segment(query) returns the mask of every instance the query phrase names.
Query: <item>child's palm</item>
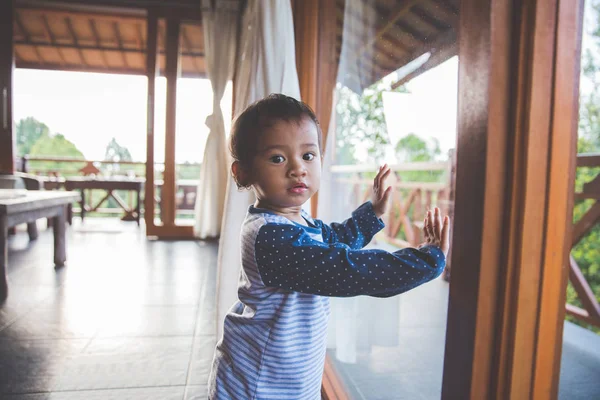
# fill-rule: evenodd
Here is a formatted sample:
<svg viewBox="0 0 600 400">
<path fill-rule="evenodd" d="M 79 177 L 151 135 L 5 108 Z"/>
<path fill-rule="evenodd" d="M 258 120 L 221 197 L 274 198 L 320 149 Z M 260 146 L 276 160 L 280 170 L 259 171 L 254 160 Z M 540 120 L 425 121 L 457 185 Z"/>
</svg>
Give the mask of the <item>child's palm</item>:
<svg viewBox="0 0 600 400">
<path fill-rule="evenodd" d="M 380 217 L 386 212 L 388 205 L 391 193 L 391 186 L 385 187 L 385 181 L 391 172 L 391 169 L 385 163 L 379 170 L 378 174 L 374 179 L 372 201 L 373 206 L 376 216 Z"/>
<path fill-rule="evenodd" d="M 433 213 L 428 211 L 424 221 L 424 232 L 426 243 L 427 244 L 439 246 L 443 253 L 447 256 L 449 249 L 449 217 L 445 216 L 442 221 L 441 214 L 439 208 L 436 207 Z"/>
</svg>

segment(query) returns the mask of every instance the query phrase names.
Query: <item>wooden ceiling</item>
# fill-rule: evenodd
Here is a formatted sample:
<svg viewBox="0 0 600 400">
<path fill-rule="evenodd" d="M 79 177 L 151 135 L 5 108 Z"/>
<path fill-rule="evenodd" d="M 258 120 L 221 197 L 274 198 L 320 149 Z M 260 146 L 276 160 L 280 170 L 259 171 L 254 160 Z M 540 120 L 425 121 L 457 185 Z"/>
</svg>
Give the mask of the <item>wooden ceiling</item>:
<svg viewBox="0 0 600 400">
<path fill-rule="evenodd" d="M 101 0 L 84 2 L 80 1 L 64 2 L 18 1 L 14 27 L 16 62 L 17 68 L 30 68 L 98 72 L 126 74 L 145 74 L 146 19 L 144 6 L 150 6 L 151 0 L 130 0 L 113 4 L 128 4 L 130 8 L 121 12 L 113 5 L 110 12 L 99 7 L 93 10 L 81 7 L 81 3 L 100 4 Z M 430 53 L 429 61 L 401 79 L 400 84 L 439 64 L 457 53 L 456 36 L 458 25 L 458 0 L 354 0 L 362 2 L 362 13 L 358 16 L 350 10 L 346 13 L 344 0 L 335 0 L 337 7 L 336 19 L 338 61 L 342 45 L 342 40 L 346 40 L 360 61 L 353 69 L 346 72 L 344 83 L 357 91 L 406 65 L 426 53 Z M 190 22 L 184 26 L 180 34 L 181 72 L 185 77 L 206 77 L 202 28 L 199 22 Z M 347 31 L 343 39 L 344 14 L 354 19 L 352 26 L 368 26 L 372 34 L 365 36 L 362 28 L 359 32 Z M 159 69 L 163 71 L 165 66 L 164 51 L 165 27 L 164 22 L 159 29 Z M 187 0 L 178 0 L 189 6 L 193 3 Z M 193 2 L 199 7 L 200 0 Z"/>
</svg>

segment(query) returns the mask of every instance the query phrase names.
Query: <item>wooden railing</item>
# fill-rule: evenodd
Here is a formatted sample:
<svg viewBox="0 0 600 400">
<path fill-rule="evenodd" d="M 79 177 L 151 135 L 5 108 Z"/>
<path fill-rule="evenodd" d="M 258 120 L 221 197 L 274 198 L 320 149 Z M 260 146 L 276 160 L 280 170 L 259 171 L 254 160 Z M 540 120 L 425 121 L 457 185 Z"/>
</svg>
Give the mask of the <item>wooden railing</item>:
<svg viewBox="0 0 600 400">
<path fill-rule="evenodd" d="M 572 247 L 574 247 L 596 226 L 600 223 L 600 154 L 579 154 L 577 160 L 577 167 L 599 168 L 592 180 L 584 184 L 581 191 L 575 193 L 575 200 L 589 200 L 594 201 L 584 215 L 574 224 L 572 236 Z M 567 313 L 584 322 L 600 327 L 600 308 L 595 294 L 586 279 L 574 258 L 570 255 L 569 272 L 569 279 L 583 308 L 570 304 L 566 305 Z"/>
<path fill-rule="evenodd" d="M 436 206 L 441 208 L 442 213 L 452 215 L 453 205 L 454 168 L 451 161 L 445 162 L 409 163 L 390 166 L 394 173 L 393 182 L 389 182 L 393 188 L 392 209 L 387 216 L 385 233 L 378 238 L 398 247 L 413 247 L 422 243 L 422 224 L 426 210 Z M 600 154 L 579 154 L 577 158 L 577 167 L 598 168 L 597 175 L 584 185 L 582 191 L 575 193 L 575 200 L 594 200 L 593 204 L 573 227 L 572 247 L 576 246 L 592 229 L 600 223 Z M 570 256 L 569 279 L 583 307 L 566 304 L 566 312 L 579 320 L 600 327 L 600 307 L 595 294 L 573 257 Z M 372 181 L 378 166 L 335 166 L 330 169 L 334 175 L 334 182 L 352 187 L 351 194 L 354 207 L 369 199 Z M 434 182 L 421 182 L 404 180 L 402 175 L 410 171 L 420 171 L 439 172 L 439 180 Z"/>
<path fill-rule="evenodd" d="M 22 156 L 17 161 L 17 170 L 40 176 L 45 178 L 45 188 L 50 189 L 60 188 L 66 177 L 86 175 L 86 171 L 99 170 L 101 175 L 110 176 L 145 177 L 145 162 L 133 161 L 91 160 L 70 157 L 34 156 Z M 178 172 L 177 187 L 177 210 L 179 214 L 192 216 L 193 212 L 200 164 L 194 163 L 177 164 Z M 160 193 L 162 185 L 162 163 L 156 163 L 155 184 L 157 188 L 155 202 L 159 208 L 155 211 L 160 212 L 160 206 L 161 202 Z M 110 214 L 122 212 L 120 207 L 104 207 L 97 209 L 98 212 Z"/>
<path fill-rule="evenodd" d="M 386 227 L 384 240 L 399 247 L 417 246 L 423 239 L 422 233 L 423 221 L 427 210 L 437 206 L 445 214 L 452 214 L 452 164 L 448 161 L 440 162 L 420 162 L 399 164 L 390 166 L 393 173 L 388 182 L 393 188 L 392 193 L 392 205 L 386 216 Z M 369 199 L 374 177 L 377 170 L 377 166 L 355 166 L 346 165 L 331 167 L 335 183 L 352 186 L 352 195 L 356 206 Z M 432 174 L 432 181 L 424 182 L 409 180 L 405 176 L 418 171 Z"/>
</svg>

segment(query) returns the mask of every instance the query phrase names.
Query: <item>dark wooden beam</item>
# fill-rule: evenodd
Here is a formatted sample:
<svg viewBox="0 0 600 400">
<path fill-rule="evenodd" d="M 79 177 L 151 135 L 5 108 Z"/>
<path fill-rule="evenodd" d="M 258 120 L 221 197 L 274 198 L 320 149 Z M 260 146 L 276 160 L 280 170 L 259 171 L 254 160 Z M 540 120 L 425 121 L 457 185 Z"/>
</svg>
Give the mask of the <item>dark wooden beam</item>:
<svg viewBox="0 0 600 400">
<path fill-rule="evenodd" d="M 143 48 L 121 48 L 113 46 L 99 45 L 66 44 L 60 43 L 51 43 L 35 41 L 29 41 L 16 40 L 14 45 L 20 45 L 44 47 L 50 48 L 63 49 L 85 50 L 106 51 L 143 54 L 146 52 Z M 197 57 L 204 57 L 204 52 L 187 52 L 185 51 L 181 53 L 182 56 Z M 162 51 L 158 54 L 163 54 L 166 52 Z"/>
<path fill-rule="evenodd" d="M 165 152 L 165 169 L 163 173 L 164 184 L 162 190 L 162 202 L 164 210 L 163 217 L 163 226 L 175 226 L 176 204 L 175 205 L 176 186 L 175 158 L 176 144 L 176 116 L 177 80 L 179 76 L 180 63 L 179 54 L 180 20 L 168 18 L 166 30 L 167 31 L 166 44 L 166 69 L 165 73 L 167 81 L 166 98 Z"/>
<path fill-rule="evenodd" d="M 46 16 L 44 15 L 43 15 L 41 16 L 42 20 L 45 34 L 52 45 L 56 45 L 56 42 L 54 34 L 51 29 Z M 60 49 L 58 47 L 57 51 L 63 65 L 67 64 L 66 60 Z"/>
<path fill-rule="evenodd" d="M 156 79 L 158 72 L 157 64 L 158 62 L 158 48 L 157 44 L 158 32 L 158 19 L 156 13 L 150 10 L 148 16 L 146 29 L 147 47 L 146 66 L 147 86 L 147 122 L 146 145 L 147 151 L 145 172 L 146 180 L 144 200 L 144 216 L 147 236 L 151 230 L 155 228 L 155 224 L 154 220 L 155 214 L 155 178 L 154 174 L 155 170 L 154 153 L 155 111 L 156 104 L 155 100 L 156 94 Z"/>
<path fill-rule="evenodd" d="M 14 161 L 16 153 L 15 144 L 15 133 L 13 130 L 14 123 L 13 118 L 13 88 L 14 54 L 13 31 L 15 8 L 14 0 L 0 1 L 0 173 L 5 173 L 12 174 L 15 170 L 14 165 Z M 0 253 L 0 258 L 4 255 Z"/>
<path fill-rule="evenodd" d="M 90 27 L 97 47 L 101 47 L 102 45 L 101 43 L 99 34 L 97 30 L 95 20 L 91 17 L 89 20 Z M 101 51 L 102 58 L 106 67 L 109 67 L 109 64 L 105 51 Z"/>
<path fill-rule="evenodd" d="M 25 27 L 21 20 L 19 13 L 15 13 L 15 22 L 16 22 L 26 41 L 30 41 L 31 36 L 30 34 Z M 39 50 L 37 46 L 34 46 L 34 51 L 39 60 L 42 64 L 46 62 L 45 61 Z"/>
<path fill-rule="evenodd" d="M 124 50 L 123 41 L 121 37 L 121 33 L 119 28 L 119 24 L 118 22 L 114 22 L 113 24 L 113 28 L 119 50 L 121 53 L 123 62 L 125 67 L 129 67 L 128 61 L 127 61 L 125 52 L 122 50 Z"/>
<path fill-rule="evenodd" d="M 85 58 L 81 48 L 79 45 L 77 34 L 76 34 L 72 25 L 70 17 L 65 17 L 64 20 L 72 40 L 81 60 L 81 62 L 84 66 L 88 66 L 88 64 Z"/>
<path fill-rule="evenodd" d="M 452 267 L 442 395 L 442 399 L 557 399 L 565 306 L 568 256 L 571 248 L 571 225 L 576 153 L 583 0 L 559 0 L 532 1 L 462 0 L 460 9 L 458 103 L 455 205 L 451 263 Z"/>
</svg>

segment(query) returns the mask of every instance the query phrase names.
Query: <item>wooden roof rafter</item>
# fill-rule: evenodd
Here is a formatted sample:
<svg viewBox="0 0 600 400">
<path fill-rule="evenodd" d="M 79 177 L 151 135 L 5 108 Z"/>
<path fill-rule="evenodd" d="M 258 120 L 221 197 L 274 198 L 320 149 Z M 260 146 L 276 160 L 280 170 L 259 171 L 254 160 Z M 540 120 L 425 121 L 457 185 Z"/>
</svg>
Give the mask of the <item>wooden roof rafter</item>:
<svg viewBox="0 0 600 400">
<path fill-rule="evenodd" d="M 124 50 L 123 41 L 121 35 L 120 28 L 119 30 L 119 25 L 117 22 L 113 22 L 113 28 L 118 47 L 121 53 L 122 58 L 125 68 L 129 68 L 129 64 L 126 57 L 126 53 L 122 50 Z"/>
<path fill-rule="evenodd" d="M 86 60 L 82 50 L 80 46 L 79 45 L 79 41 L 77 37 L 76 33 L 72 25 L 72 23 L 70 17 L 64 17 L 64 21 L 66 25 L 71 38 L 83 65 L 87 67 L 89 66 L 89 64 Z"/>
<path fill-rule="evenodd" d="M 191 54 L 193 51 L 193 47 L 190 40 L 188 36 L 184 24 L 181 28 L 181 33 L 183 40 L 183 44 Z M 198 63 L 198 62 L 197 58 L 192 58 L 192 61 L 196 69 L 200 70 L 201 69 Z"/>
<path fill-rule="evenodd" d="M 47 18 L 46 15 L 41 15 L 42 22 L 44 30 L 44 32 L 52 46 L 56 46 L 57 42 L 56 43 L 56 38 L 50 26 Z M 67 65 L 67 62 L 61 49 L 57 47 L 57 52 L 59 56 L 61 64 L 62 65 Z"/>
<path fill-rule="evenodd" d="M 15 15 L 15 22 L 16 22 L 19 29 L 22 33 L 24 37 L 26 42 L 30 42 L 31 40 L 31 35 L 24 25 L 19 15 L 17 15 L 19 14 Z M 42 64 L 45 64 L 46 62 L 40 51 L 38 47 L 34 45 L 35 46 L 32 46 L 37 57 L 38 57 Z"/>
<path fill-rule="evenodd" d="M 90 18 L 89 21 L 90 27 L 95 43 L 98 48 L 102 48 L 102 44 L 98 32 L 95 21 L 94 19 Z M 109 68 L 110 65 L 107 58 L 105 50 L 101 50 L 100 53 L 105 66 Z"/>
</svg>

